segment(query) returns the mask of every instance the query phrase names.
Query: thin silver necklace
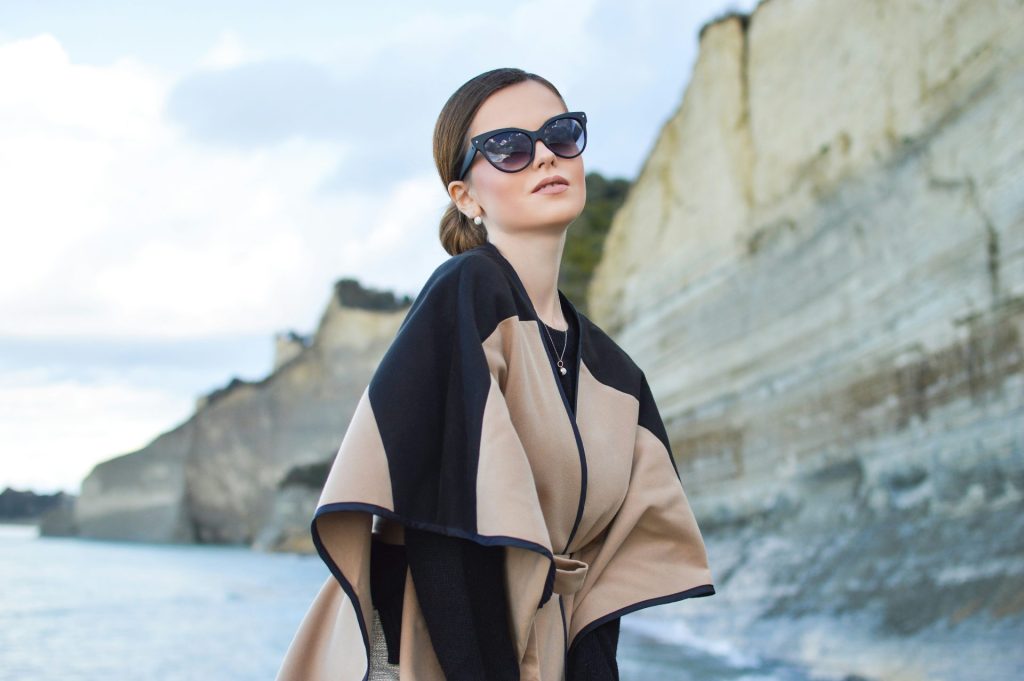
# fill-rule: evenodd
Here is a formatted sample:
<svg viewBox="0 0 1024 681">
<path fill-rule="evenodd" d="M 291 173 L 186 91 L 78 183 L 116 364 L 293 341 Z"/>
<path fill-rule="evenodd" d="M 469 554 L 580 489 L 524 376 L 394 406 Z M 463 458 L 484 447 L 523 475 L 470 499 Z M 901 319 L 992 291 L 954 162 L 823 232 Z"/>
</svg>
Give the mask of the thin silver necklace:
<svg viewBox="0 0 1024 681">
<path fill-rule="evenodd" d="M 565 335 L 562 352 L 559 355 L 556 363 L 562 375 L 567 375 L 567 370 L 564 365 L 562 359 L 567 348 L 568 328 L 564 331 Z M 548 325 L 542 321 L 540 322 L 544 327 L 553 348 L 557 353 L 557 348 L 551 336 Z"/>
</svg>

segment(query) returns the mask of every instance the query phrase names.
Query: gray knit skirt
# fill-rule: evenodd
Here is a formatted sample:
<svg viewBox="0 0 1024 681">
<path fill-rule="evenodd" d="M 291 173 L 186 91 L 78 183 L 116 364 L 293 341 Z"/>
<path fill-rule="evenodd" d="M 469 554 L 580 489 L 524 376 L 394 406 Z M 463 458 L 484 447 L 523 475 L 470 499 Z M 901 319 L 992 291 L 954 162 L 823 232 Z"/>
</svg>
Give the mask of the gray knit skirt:
<svg viewBox="0 0 1024 681">
<path fill-rule="evenodd" d="M 370 636 L 370 660 L 368 681 L 400 681 L 399 664 L 388 664 L 386 642 L 381 624 L 378 610 L 374 607 L 374 616 L 372 630 Z"/>
</svg>

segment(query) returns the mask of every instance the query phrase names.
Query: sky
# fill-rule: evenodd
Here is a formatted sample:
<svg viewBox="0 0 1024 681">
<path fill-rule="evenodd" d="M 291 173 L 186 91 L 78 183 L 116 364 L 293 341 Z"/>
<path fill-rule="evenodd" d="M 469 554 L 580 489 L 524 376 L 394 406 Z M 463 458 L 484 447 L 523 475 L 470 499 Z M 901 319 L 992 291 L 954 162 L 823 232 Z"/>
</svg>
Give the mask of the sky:
<svg viewBox="0 0 1024 681">
<path fill-rule="evenodd" d="M 682 97 L 697 54 L 700 25 L 729 11 L 751 12 L 757 0 L 504 2 L 358 3 L 175 2 L 143 3 L 111 1 L 0 3 L 0 343 L 0 488 L 79 494 L 82 479 L 101 461 L 137 450 L 189 418 L 199 397 L 237 378 L 257 381 L 272 369 L 275 333 L 313 333 L 337 279 L 352 276 L 366 286 L 414 296 L 428 276 L 448 256 L 437 239 L 437 226 L 449 198 L 432 162 L 431 139 L 435 119 L 450 94 L 474 75 L 508 65 L 540 74 L 555 84 L 571 109 L 589 114 L 585 170 L 632 180 Z"/>
</svg>

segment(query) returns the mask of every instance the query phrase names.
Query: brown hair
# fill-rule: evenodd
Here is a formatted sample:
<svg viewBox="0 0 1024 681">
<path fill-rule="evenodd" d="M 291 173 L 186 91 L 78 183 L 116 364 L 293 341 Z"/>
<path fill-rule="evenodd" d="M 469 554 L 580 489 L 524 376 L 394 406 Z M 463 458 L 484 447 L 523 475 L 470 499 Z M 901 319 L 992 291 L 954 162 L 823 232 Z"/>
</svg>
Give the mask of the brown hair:
<svg viewBox="0 0 1024 681">
<path fill-rule="evenodd" d="M 448 184 L 456 179 L 469 143 L 468 134 L 473 118 L 482 104 L 492 93 L 507 86 L 528 80 L 534 80 L 546 86 L 565 104 L 564 99 L 555 86 L 541 76 L 515 68 L 498 68 L 478 75 L 463 84 L 449 98 L 441 110 L 435 125 L 433 139 L 433 153 L 435 164 L 447 193 Z M 484 243 L 487 239 L 485 226 L 476 224 L 459 210 L 454 201 L 450 200 L 440 221 L 439 237 L 443 247 L 452 256 Z"/>
</svg>

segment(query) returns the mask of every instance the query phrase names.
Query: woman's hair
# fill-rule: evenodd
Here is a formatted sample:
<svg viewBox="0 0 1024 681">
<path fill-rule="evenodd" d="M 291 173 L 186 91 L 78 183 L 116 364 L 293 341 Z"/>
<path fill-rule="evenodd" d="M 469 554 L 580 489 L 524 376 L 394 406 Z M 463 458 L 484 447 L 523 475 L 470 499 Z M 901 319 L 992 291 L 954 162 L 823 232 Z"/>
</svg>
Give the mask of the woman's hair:
<svg viewBox="0 0 1024 681">
<path fill-rule="evenodd" d="M 442 109 L 435 124 L 433 139 L 433 151 L 434 161 L 446 191 L 449 183 L 456 180 L 469 144 L 468 134 L 473 118 L 482 104 L 492 93 L 507 86 L 528 80 L 534 80 L 546 86 L 565 104 L 564 99 L 554 85 L 541 76 L 515 68 L 498 68 L 478 75 L 460 86 L 449 98 Z M 486 231 L 483 225 L 477 225 L 458 209 L 454 201 L 450 200 L 440 222 L 439 237 L 444 248 L 452 256 L 486 242 Z"/>
</svg>

